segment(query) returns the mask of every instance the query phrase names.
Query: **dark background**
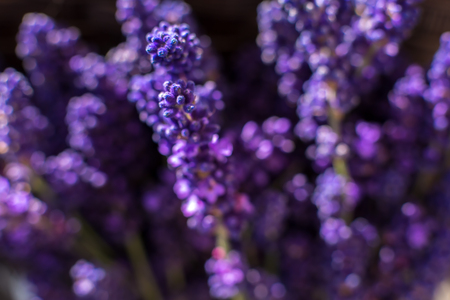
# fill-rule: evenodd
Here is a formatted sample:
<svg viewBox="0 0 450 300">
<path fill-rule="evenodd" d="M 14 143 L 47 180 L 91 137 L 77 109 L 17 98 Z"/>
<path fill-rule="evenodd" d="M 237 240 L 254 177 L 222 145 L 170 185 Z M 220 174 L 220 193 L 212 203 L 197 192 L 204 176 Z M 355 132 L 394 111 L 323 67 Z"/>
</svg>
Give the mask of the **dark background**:
<svg viewBox="0 0 450 300">
<path fill-rule="evenodd" d="M 104 54 L 112 47 L 124 40 L 120 31 L 120 25 L 115 21 L 116 0 L 0 0 L 0 69 L 10 66 L 21 69 L 21 63 L 16 57 L 14 51 L 16 43 L 15 36 L 23 15 L 28 12 L 42 12 L 67 25 L 79 27 L 83 37 L 97 52 Z M 221 54 L 227 56 L 246 44 L 254 43 L 257 34 L 256 13 L 256 8 L 260 0 L 185 0 L 191 6 L 195 16 L 204 30 L 212 39 L 214 48 Z M 450 30 L 450 0 L 425 0 L 421 22 L 411 38 L 405 45 L 406 52 L 416 62 L 426 65 L 430 62 L 433 54 L 438 46 L 440 33 Z"/>
</svg>

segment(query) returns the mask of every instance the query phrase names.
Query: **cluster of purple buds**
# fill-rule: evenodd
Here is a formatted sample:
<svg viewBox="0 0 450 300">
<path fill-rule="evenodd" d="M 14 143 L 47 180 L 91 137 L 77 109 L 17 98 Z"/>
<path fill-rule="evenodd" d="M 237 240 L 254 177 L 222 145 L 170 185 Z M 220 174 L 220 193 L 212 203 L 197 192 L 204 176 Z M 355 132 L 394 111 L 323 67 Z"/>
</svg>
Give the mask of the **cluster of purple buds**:
<svg viewBox="0 0 450 300">
<path fill-rule="evenodd" d="M 149 44 L 147 45 L 146 50 L 148 54 L 150 54 L 152 64 L 164 66 L 171 72 L 178 73 L 190 71 L 192 67 L 199 63 L 203 50 L 199 47 L 200 42 L 194 33 L 191 33 L 189 25 L 185 24 L 177 25 L 170 25 L 164 22 L 160 22 L 159 27 L 155 27 L 146 37 Z"/>
<path fill-rule="evenodd" d="M 122 24 L 122 33 L 126 36 L 128 45 L 132 48 L 138 50 L 140 54 L 145 52 L 145 35 L 149 32 L 163 20 L 172 24 L 179 23 L 187 23 L 191 25 L 195 25 L 194 21 L 190 15 L 191 9 L 187 4 L 181 1 L 171 1 L 167 0 L 162 2 L 158 0 L 121 0 L 116 2 L 117 9 L 116 14 L 117 21 Z M 143 59 L 139 61 L 143 64 Z"/>
<path fill-rule="evenodd" d="M 162 113 L 164 117 L 169 118 L 173 117 L 177 114 L 177 119 L 182 118 L 182 115 L 191 113 L 194 110 L 195 96 L 193 93 L 195 86 L 193 82 L 191 81 L 186 82 L 182 80 L 180 80 L 176 83 L 169 81 L 164 82 L 163 86 L 165 91 L 160 93 L 158 97 L 159 101 L 158 106 L 162 109 Z M 189 136 L 189 129 L 184 129 L 181 134 L 183 137 L 188 138 Z M 191 127 L 191 130 L 195 130 L 195 125 Z M 190 120 L 180 121 L 181 122 L 187 122 Z M 170 136 L 172 134 L 166 134 L 166 136 Z"/>
</svg>

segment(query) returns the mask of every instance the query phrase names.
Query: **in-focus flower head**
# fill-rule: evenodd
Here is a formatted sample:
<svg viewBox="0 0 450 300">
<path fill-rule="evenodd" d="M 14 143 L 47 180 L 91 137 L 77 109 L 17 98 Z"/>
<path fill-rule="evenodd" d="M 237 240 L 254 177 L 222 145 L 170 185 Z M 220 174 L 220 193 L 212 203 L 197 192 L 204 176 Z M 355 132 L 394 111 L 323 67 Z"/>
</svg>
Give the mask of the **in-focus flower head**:
<svg viewBox="0 0 450 300">
<path fill-rule="evenodd" d="M 155 126 L 156 131 L 161 136 L 172 142 L 176 142 L 177 138 L 182 144 L 185 141 L 192 145 L 196 144 L 198 145 L 212 142 L 215 134 L 219 131 L 220 127 L 209 120 L 214 110 L 209 103 L 203 103 L 211 98 L 198 97 L 194 94 L 195 84 L 191 81 L 178 80 L 176 83 L 169 81 L 164 82 L 162 91 L 158 97 L 158 105 L 161 109 L 160 113 L 162 120 Z M 174 153 L 176 149 L 185 149 L 180 143 L 178 147 L 174 147 Z"/>
<path fill-rule="evenodd" d="M 170 25 L 165 22 L 161 22 L 158 26 L 153 29 L 152 32 L 147 35 L 147 42 L 149 43 L 146 48 L 147 53 L 150 54 L 152 64 L 166 66 L 170 72 L 177 73 L 183 73 L 191 70 L 194 65 L 198 64 L 202 56 L 203 51 L 200 47 L 200 42 L 194 33 L 191 33 L 189 25 L 185 24 L 175 25 Z"/>
<path fill-rule="evenodd" d="M 163 116 L 168 118 L 174 116 L 177 112 L 181 110 L 185 113 L 191 113 L 194 107 L 195 96 L 193 92 L 195 87 L 194 83 L 191 81 L 186 82 L 182 80 L 178 80 L 177 83 L 167 81 L 163 84 L 165 92 L 161 92 L 159 95 L 159 106 L 162 110 Z"/>
</svg>

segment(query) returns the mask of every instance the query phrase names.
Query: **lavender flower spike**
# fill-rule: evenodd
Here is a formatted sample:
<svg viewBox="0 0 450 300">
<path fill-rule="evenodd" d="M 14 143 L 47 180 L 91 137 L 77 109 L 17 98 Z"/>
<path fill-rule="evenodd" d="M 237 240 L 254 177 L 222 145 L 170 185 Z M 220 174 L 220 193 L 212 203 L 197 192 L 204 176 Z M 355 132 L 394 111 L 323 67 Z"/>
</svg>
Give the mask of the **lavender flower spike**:
<svg viewBox="0 0 450 300">
<path fill-rule="evenodd" d="M 195 33 L 191 33 L 190 30 L 189 25 L 185 24 L 177 25 L 170 25 L 165 22 L 161 22 L 158 27 L 155 27 L 147 36 L 148 45 L 146 49 L 147 53 L 151 55 L 151 63 L 164 66 L 172 73 L 181 73 L 185 71 L 189 71 L 194 65 L 198 64 L 202 56 L 203 50 L 199 47 L 200 42 Z"/>
</svg>

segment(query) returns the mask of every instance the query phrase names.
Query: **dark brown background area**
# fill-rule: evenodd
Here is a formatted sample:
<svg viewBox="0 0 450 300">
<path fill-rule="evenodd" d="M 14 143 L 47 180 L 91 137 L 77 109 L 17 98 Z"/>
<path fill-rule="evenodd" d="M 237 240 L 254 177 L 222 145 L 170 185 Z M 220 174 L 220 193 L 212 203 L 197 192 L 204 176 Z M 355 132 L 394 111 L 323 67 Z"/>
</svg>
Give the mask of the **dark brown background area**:
<svg viewBox="0 0 450 300">
<path fill-rule="evenodd" d="M 83 38 L 93 46 L 95 50 L 102 54 L 123 40 L 119 25 L 115 19 L 115 0 L 0 0 L 0 69 L 9 66 L 21 69 L 21 63 L 15 56 L 14 50 L 16 45 L 15 36 L 23 15 L 28 12 L 43 12 L 68 25 L 77 27 L 81 30 Z M 219 53 L 227 55 L 248 43 L 253 43 L 257 34 L 256 13 L 256 7 L 261 0 L 185 0 L 192 6 L 195 16 L 207 34 L 211 36 L 214 46 Z M 405 43 L 405 48 L 414 61 L 425 65 L 429 63 L 438 46 L 440 33 L 450 29 L 450 0 L 426 0 L 423 6 L 422 19 L 412 38 Z"/>
</svg>

